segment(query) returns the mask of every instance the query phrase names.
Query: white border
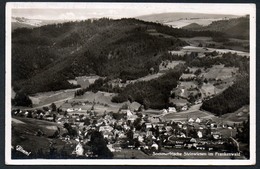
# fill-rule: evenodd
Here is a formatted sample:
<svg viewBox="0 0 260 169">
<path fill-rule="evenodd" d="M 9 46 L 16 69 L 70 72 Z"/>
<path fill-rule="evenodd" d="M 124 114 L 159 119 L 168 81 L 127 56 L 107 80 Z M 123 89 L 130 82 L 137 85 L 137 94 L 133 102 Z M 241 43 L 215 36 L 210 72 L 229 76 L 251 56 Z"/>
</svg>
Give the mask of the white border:
<svg viewBox="0 0 260 169">
<path fill-rule="evenodd" d="M 18 3 L 12 2 L 6 4 L 6 64 L 6 68 L 5 91 L 6 92 L 5 99 L 5 107 L 6 105 L 5 114 L 5 138 L 6 142 L 5 147 L 5 161 L 7 165 L 255 165 L 256 161 L 256 4 L 239 4 L 250 6 L 250 160 L 226 160 L 212 159 L 208 160 L 208 159 L 193 160 L 187 159 L 183 160 L 163 159 L 132 160 L 132 159 L 123 160 L 119 159 L 105 160 L 90 160 L 86 159 L 82 160 L 43 160 L 39 159 L 21 160 L 11 160 L 11 112 L 10 114 L 11 107 L 11 9 L 16 8 L 31 8 L 35 7 L 48 8 L 69 8 L 73 7 L 78 8 L 82 8 L 82 5 L 97 4 L 101 6 L 107 5 L 109 3 L 30 3 Z M 169 5 L 195 5 L 191 3 L 171 3 L 167 4 Z M 138 5 L 142 5 L 146 6 L 153 3 L 138 3 Z M 118 3 L 116 4 L 126 5 L 133 4 L 135 3 Z M 216 5 L 214 4 L 207 4 L 210 5 Z"/>
</svg>

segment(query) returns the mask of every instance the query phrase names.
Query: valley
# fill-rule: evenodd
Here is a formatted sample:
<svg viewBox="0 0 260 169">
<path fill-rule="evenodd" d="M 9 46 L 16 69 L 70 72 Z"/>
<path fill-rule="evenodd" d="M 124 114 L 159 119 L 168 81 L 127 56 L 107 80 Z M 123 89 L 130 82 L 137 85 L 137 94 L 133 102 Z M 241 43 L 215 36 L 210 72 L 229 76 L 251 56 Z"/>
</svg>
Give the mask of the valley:
<svg viewBox="0 0 260 169">
<path fill-rule="evenodd" d="M 193 159 L 210 158 L 207 153 L 231 153 L 228 155 L 214 158 L 227 159 L 247 159 L 249 150 L 248 140 L 244 139 L 249 121 L 249 61 L 250 57 L 248 39 L 239 37 L 234 34 L 226 34 L 220 31 L 205 30 L 201 31 L 175 28 L 174 24 L 186 26 L 191 20 L 207 27 L 228 20 L 232 20 L 232 26 L 240 20 L 233 16 L 223 19 L 221 15 L 214 18 L 178 20 L 179 21 L 163 20 L 164 24 L 133 19 L 119 19 L 115 20 L 106 18 L 91 20 L 51 24 L 30 29 L 24 28 L 14 30 L 12 42 L 12 85 L 14 97 L 12 97 L 12 147 L 19 145 L 32 153 L 28 157 L 13 149 L 12 154 L 13 158 L 22 158 L 72 159 L 76 158 L 105 159 L 115 158 L 120 159 L 134 159 L 164 158 L 163 152 L 170 158 Z M 199 156 L 183 156 L 185 152 L 206 154 Z M 219 36 L 224 37 L 227 41 L 218 40 Z M 238 157 L 233 157 L 234 153 L 239 153 Z"/>
</svg>

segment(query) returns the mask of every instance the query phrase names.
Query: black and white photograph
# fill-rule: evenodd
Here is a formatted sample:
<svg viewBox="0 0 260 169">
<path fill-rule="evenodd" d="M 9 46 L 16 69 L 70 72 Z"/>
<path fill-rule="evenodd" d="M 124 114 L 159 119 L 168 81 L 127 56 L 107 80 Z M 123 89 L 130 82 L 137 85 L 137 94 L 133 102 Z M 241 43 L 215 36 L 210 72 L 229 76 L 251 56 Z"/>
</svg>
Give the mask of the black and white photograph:
<svg viewBox="0 0 260 169">
<path fill-rule="evenodd" d="M 6 6 L 6 55 L 5 114 L 6 130 L 5 157 L 7 165 L 19 165 L 23 164 L 36 165 L 201 165 L 254 165 L 256 160 L 256 53 L 256 4 L 222 3 L 137 3 L 51 2 L 9 2 Z"/>
</svg>

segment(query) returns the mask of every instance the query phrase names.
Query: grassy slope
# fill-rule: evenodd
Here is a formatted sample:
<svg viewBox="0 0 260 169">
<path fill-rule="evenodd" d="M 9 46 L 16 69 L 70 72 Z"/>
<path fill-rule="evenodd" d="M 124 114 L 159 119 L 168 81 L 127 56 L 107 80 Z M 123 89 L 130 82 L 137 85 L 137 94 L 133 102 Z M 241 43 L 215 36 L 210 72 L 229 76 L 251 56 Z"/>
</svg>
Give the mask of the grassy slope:
<svg viewBox="0 0 260 169">
<path fill-rule="evenodd" d="M 20 145 L 21 146 L 27 151 L 33 153 L 31 154 L 35 154 L 39 149 L 43 149 L 43 152 L 48 152 L 50 143 L 53 139 L 46 138 L 52 135 L 55 131 L 57 128 L 54 126 L 59 126 L 60 128 L 63 126 L 61 126 L 56 123 L 39 120 L 27 118 L 23 118 L 15 117 L 15 119 L 20 120 L 17 122 L 13 121 L 12 124 L 12 146 Z M 47 135 L 45 136 L 36 136 L 36 131 L 37 133 L 38 129 L 40 129 Z M 62 148 L 62 146 L 66 143 L 59 140 L 54 140 L 57 142 L 58 148 Z M 20 121 L 23 123 L 18 123 Z"/>
</svg>

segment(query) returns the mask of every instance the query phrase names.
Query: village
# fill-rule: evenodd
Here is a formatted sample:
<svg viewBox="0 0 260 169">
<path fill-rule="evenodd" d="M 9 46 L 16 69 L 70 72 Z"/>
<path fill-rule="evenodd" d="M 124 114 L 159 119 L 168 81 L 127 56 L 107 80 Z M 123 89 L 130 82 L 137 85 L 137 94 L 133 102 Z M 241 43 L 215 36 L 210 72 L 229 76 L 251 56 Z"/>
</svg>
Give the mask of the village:
<svg viewBox="0 0 260 169">
<path fill-rule="evenodd" d="M 77 156 L 84 156 L 88 157 L 94 154 L 83 148 L 83 144 L 87 144 L 90 140 L 91 135 L 89 133 L 94 130 L 101 132 L 107 144 L 109 150 L 114 153 L 120 152 L 125 149 L 133 149 L 144 152 L 146 154 L 151 155 L 155 152 L 166 152 L 180 150 L 213 151 L 211 152 L 239 152 L 239 145 L 232 136 L 222 136 L 219 130 L 224 129 L 233 130 L 234 126 L 230 126 L 218 124 L 210 119 L 190 118 L 185 121 L 167 121 L 157 115 L 153 116 L 144 115 L 139 112 L 132 111 L 126 106 L 117 113 L 109 112 L 105 112 L 101 115 L 97 115 L 93 109 L 84 114 L 78 114 L 73 111 L 65 113 L 66 112 L 56 112 L 51 110 L 44 112 L 35 111 L 31 112 L 25 111 L 13 111 L 13 117 L 32 118 L 51 121 L 62 125 L 67 131 L 58 127 L 51 138 L 63 140 L 69 144 L 75 145 L 75 149 L 71 153 Z M 44 131 L 40 130 L 34 134 L 40 137 L 44 135 Z M 173 108 L 169 108 L 166 113 L 174 111 L 176 112 Z M 70 125 L 71 131 L 66 126 Z"/>
<path fill-rule="evenodd" d="M 52 128 L 52 135 L 48 135 L 50 142 L 50 146 L 55 149 L 52 140 L 61 140 L 65 143 L 71 145 L 74 150 L 68 153 L 76 157 L 93 158 L 98 158 L 98 155 L 92 152 L 90 147 L 86 146 L 90 142 L 93 131 L 97 131 L 101 133 L 107 147 L 113 154 L 114 158 L 160 158 L 164 153 L 171 154 L 169 158 L 185 158 L 184 154 L 188 152 L 195 153 L 201 152 L 205 155 L 201 158 L 206 158 L 208 152 L 223 153 L 240 153 L 240 148 L 239 143 L 235 138 L 240 124 L 248 114 L 248 109 L 243 109 L 236 113 L 236 117 L 241 119 L 238 123 L 231 120 L 224 122 L 223 117 L 218 117 L 208 112 L 200 110 L 203 101 L 207 100 L 222 92 L 233 84 L 235 78 L 238 71 L 237 67 L 229 67 L 219 64 L 209 68 L 195 67 L 187 67 L 179 79 L 177 87 L 172 89 L 169 101 L 173 106 L 160 110 L 145 110 L 143 105 L 136 102 L 128 102 L 120 104 L 115 104 L 110 101 L 113 94 L 98 91 L 97 93 L 86 92 L 83 96 L 72 96 L 74 92 L 70 91 L 70 99 L 63 98 L 58 102 L 45 105 L 41 108 L 21 109 L 12 109 L 12 115 L 13 119 L 20 120 L 28 118 L 51 122 L 58 125 Z M 145 81 L 157 78 L 178 65 L 185 64 L 185 61 L 178 60 L 161 62 L 159 73 L 153 72 L 148 76 L 132 81 L 127 81 L 123 83 L 121 79 L 115 79 L 108 82 L 112 87 L 117 87 L 124 88 L 127 84 L 131 84 L 140 81 Z M 95 76 L 83 76 L 70 81 L 70 83 L 78 84 L 84 88 L 92 84 L 101 77 Z M 39 128 L 35 135 L 39 137 L 46 137 L 46 133 L 43 129 Z M 40 99 L 35 96 L 30 98 L 38 104 Z M 233 155 L 224 155 L 219 158 L 235 158 Z M 187 158 L 197 158 L 197 156 L 191 156 L 187 155 Z M 236 158 L 244 158 L 242 154 Z M 51 100 L 50 97 L 44 96 Z M 57 97 L 58 93 L 53 97 Z"/>
<path fill-rule="evenodd" d="M 32 118 L 44 121 L 49 121 L 59 125 L 53 130 L 53 135 L 49 136 L 53 139 L 58 139 L 63 141 L 67 144 L 74 145 L 74 150 L 70 153 L 77 157 L 94 158 L 98 156 L 88 149 L 84 149 L 85 145 L 91 140 L 91 131 L 96 131 L 101 132 L 106 143 L 107 148 L 113 153 L 115 158 L 139 158 L 134 155 L 140 151 L 148 158 L 157 158 L 159 153 L 174 153 L 190 151 L 191 152 L 218 152 L 233 153 L 240 152 L 239 147 L 239 143 L 234 139 L 239 123 L 225 123 L 219 118 L 199 110 L 203 100 L 208 99 L 221 91 L 216 88 L 212 83 L 217 82 L 219 86 L 224 83 L 226 88 L 233 83 L 230 79 L 234 77 L 235 72 L 230 71 L 231 69 L 220 65 L 216 65 L 211 69 L 214 69 L 215 76 L 219 76 L 216 71 L 222 72 L 226 69 L 227 75 L 220 78 L 209 78 L 209 70 L 198 71 L 199 68 L 188 68 L 180 78 L 178 85 L 172 92 L 176 96 L 169 100 L 175 106 L 152 113 L 147 112 L 142 105 L 136 103 L 124 103 L 117 111 L 111 111 L 111 105 L 105 104 L 95 100 L 90 101 L 76 100 L 65 101 L 58 108 L 53 102 L 50 106 L 46 106 L 41 109 L 34 109 L 24 110 L 14 109 L 11 116 L 18 119 L 25 118 Z M 197 78 L 206 76 L 211 82 L 202 82 L 198 88 Z M 34 134 L 40 138 L 45 135 L 44 130 L 40 129 Z M 130 155 L 125 150 L 135 150 Z M 224 156 L 221 158 L 232 158 L 229 156 Z M 104 108 L 107 109 L 100 109 L 100 106 Z M 241 112 L 246 114 L 248 112 Z M 103 92 L 103 95 L 107 93 Z"/>
</svg>

